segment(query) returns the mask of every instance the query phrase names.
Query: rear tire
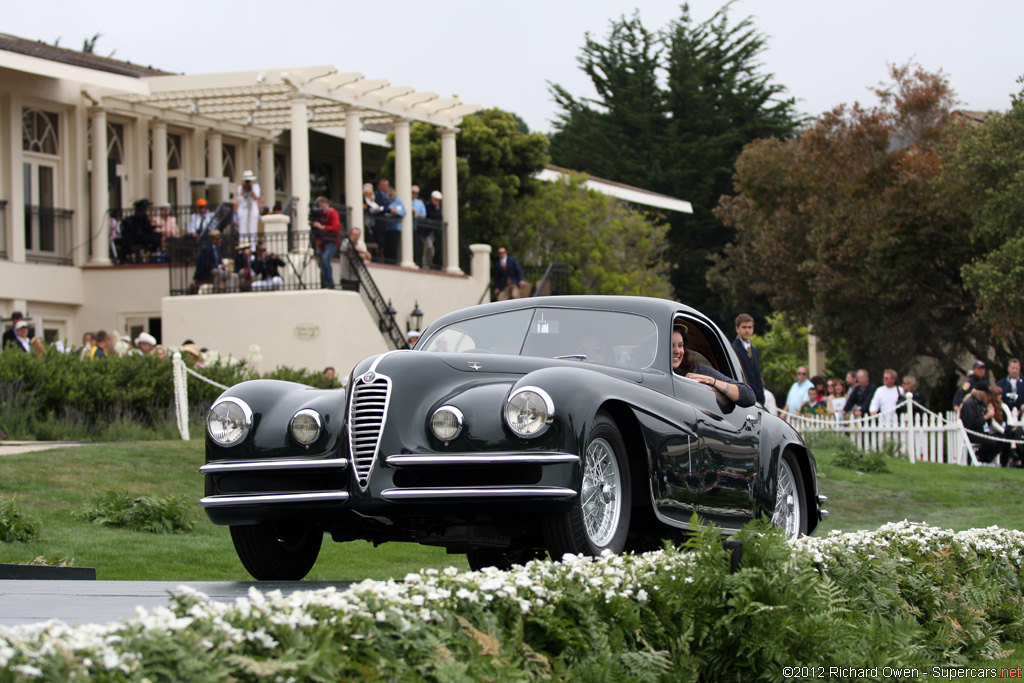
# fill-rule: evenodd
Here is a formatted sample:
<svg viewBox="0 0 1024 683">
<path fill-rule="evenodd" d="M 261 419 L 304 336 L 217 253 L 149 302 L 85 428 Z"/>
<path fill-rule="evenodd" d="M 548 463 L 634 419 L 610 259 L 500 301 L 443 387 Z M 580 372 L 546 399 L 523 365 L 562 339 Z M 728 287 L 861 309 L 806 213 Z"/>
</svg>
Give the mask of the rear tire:
<svg viewBox="0 0 1024 683">
<path fill-rule="evenodd" d="M 320 528 L 308 525 L 280 523 L 265 523 L 256 525 L 231 526 L 230 531 L 237 555 L 248 572 L 258 581 L 297 581 L 303 579 L 313 567 L 318 556 L 323 540 L 323 532 Z"/>
<path fill-rule="evenodd" d="M 618 554 L 624 549 L 628 534 L 631 511 L 631 493 L 630 472 L 623 439 L 614 421 L 605 412 L 597 414 L 586 446 L 581 457 L 582 480 L 578 502 L 568 512 L 545 519 L 543 524 L 544 538 L 552 559 L 558 562 L 565 553 L 598 556 L 606 549 Z"/>
<path fill-rule="evenodd" d="M 809 512 L 806 500 L 804 483 L 798 461 L 792 451 L 786 450 L 778 461 L 776 483 L 776 500 L 772 520 L 773 525 L 782 529 L 788 539 L 794 539 L 808 534 Z"/>
</svg>

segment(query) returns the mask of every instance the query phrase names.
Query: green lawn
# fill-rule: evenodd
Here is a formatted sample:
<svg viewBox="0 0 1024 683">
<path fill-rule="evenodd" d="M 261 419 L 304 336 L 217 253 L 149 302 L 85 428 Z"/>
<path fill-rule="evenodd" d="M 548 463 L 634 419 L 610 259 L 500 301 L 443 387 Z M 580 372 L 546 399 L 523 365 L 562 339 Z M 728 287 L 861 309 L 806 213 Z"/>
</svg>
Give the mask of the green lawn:
<svg viewBox="0 0 1024 683">
<path fill-rule="evenodd" d="M 197 503 L 195 507 L 197 526 L 191 533 L 170 535 L 128 531 L 104 527 L 75 519 L 75 513 L 88 505 L 94 494 L 109 490 L 125 490 L 138 495 L 167 496 L 181 494 L 197 501 L 203 494 L 203 477 L 197 472 L 204 458 L 202 439 L 188 442 L 164 441 L 92 445 L 0 457 L 0 496 L 15 498 L 22 510 L 41 522 L 41 540 L 25 543 L 0 543 L 0 562 L 27 562 L 38 556 L 50 557 L 59 554 L 72 558 L 75 566 L 96 567 L 98 580 L 253 580 L 237 559 L 227 528 L 210 523 Z M 368 542 L 333 543 L 326 537 L 319 559 L 306 580 L 350 580 L 396 578 L 425 567 L 453 566 L 468 570 L 464 555 L 447 555 L 443 549 L 403 543 L 389 543 L 375 548 Z"/>
<path fill-rule="evenodd" d="M 872 530 L 889 521 L 907 520 L 957 530 L 995 526 L 1024 530 L 1024 469 L 1012 468 L 968 467 L 893 459 L 887 461 L 890 472 L 866 474 L 832 465 L 834 451 L 816 450 L 819 492 L 829 497 L 827 508 L 831 516 L 820 525 L 816 536 L 834 529 L 843 531 Z"/>
<path fill-rule="evenodd" d="M 87 505 L 94 494 L 109 490 L 127 490 L 133 494 L 163 496 L 181 494 L 197 501 L 203 495 L 203 478 L 197 471 L 203 460 L 203 441 L 196 439 L 189 442 L 165 441 L 92 445 L 0 457 L 0 496 L 15 498 L 23 510 L 41 522 L 42 540 L 26 543 L 0 543 L 0 562 L 27 562 L 38 556 L 64 555 L 73 558 L 75 566 L 96 567 L 99 580 L 251 580 L 235 555 L 227 528 L 211 524 L 196 504 L 197 529 L 187 534 L 161 535 L 108 528 L 77 520 L 73 515 Z M 1024 529 L 1024 470 L 962 467 L 889 460 L 890 474 L 863 474 L 831 465 L 833 452 L 817 450 L 819 490 L 830 498 L 827 507 L 832 515 L 816 531 L 874 529 L 888 521 L 907 519 L 958 530 L 993 525 Z M 369 542 L 334 543 L 327 538 L 309 580 L 359 580 L 365 578 L 399 578 L 422 567 L 468 566 L 463 555 L 447 555 L 443 549 L 393 542 L 374 548 Z"/>
</svg>

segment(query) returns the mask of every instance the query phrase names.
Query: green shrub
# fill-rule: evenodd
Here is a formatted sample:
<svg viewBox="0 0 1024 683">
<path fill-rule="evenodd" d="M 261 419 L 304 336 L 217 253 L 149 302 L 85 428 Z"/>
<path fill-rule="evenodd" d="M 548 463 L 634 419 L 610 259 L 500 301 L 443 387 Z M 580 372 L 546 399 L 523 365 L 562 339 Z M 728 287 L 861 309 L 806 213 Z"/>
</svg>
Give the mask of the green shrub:
<svg viewBox="0 0 1024 683">
<path fill-rule="evenodd" d="M 107 491 L 93 499 L 90 506 L 76 515 L 80 519 L 102 525 L 138 531 L 145 531 L 155 533 L 180 533 L 191 531 L 195 524 L 194 503 L 184 495 L 171 496 L 166 498 L 138 497 L 123 491 Z"/>
<path fill-rule="evenodd" d="M 890 471 L 886 462 L 888 457 L 884 452 L 878 451 L 865 452 L 848 440 L 839 445 L 833 464 L 838 466 L 866 473 L 884 473 Z"/>
<path fill-rule="evenodd" d="M 37 540 L 39 536 L 39 522 L 25 515 L 22 511 L 14 498 L 0 497 L 0 542 L 25 542 Z"/>
<path fill-rule="evenodd" d="M 41 359 L 29 354 L 0 354 L 0 431 L 20 440 L 113 441 L 179 438 L 174 416 L 174 399 L 171 362 L 154 357 L 133 355 L 97 361 L 83 361 L 75 354 L 62 354 L 50 349 Z M 201 435 L 206 411 L 223 390 L 188 374 L 187 381 L 191 433 Z M 218 361 L 199 369 L 200 374 L 218 384 L 228 386 L 259 377 L 246 363 Z M 319 371 L 278 367 L 264 378 L 298 382 L 319 388 L 338 388 L 338 379 L 326 380 Z"/>
</svg>

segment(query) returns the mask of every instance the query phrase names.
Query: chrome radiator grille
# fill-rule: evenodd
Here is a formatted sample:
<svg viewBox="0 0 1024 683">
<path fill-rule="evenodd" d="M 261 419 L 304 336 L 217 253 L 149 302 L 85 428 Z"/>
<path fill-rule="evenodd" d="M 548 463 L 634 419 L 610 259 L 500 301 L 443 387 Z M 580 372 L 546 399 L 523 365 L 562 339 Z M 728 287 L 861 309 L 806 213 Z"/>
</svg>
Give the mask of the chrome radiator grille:
<svg viewBox="0 0 1024 683">
<path fill-rule="evenodd" d="M 387 415 L 387 410 L 391 388 L 391 380 L 387 377 L 373 372 L 356 379 L 349 411 L 348 431 L 351 457 L 352 463 L 360 488 L 365 490 L 376 456 Z"/>
</svg>

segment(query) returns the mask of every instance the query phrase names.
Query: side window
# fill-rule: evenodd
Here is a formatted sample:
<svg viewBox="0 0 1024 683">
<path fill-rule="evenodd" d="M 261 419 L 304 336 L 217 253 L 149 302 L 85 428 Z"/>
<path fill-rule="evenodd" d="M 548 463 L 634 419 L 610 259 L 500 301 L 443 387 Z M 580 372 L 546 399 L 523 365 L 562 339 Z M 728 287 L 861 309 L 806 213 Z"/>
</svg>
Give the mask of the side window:
<svg viewBox="0 0 1024 683">
<path fill-rule="evenodd" d="M 673 319 L 687 325 L 688 331 L 685 341 L 687 351 L 693 353 L 696 357 L 697 362 L 707 365 L 736 380 L 737 374 L 731 366 L 724 338 L 718 331 L 711 328 L 704 322 L 692 319 L 682 315 L 678 315 Z M 737 378 L 743 381 L 742 377 Z"/>
</svg>

